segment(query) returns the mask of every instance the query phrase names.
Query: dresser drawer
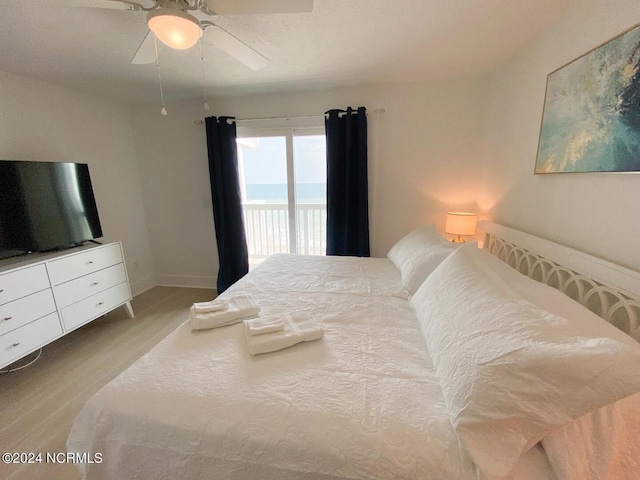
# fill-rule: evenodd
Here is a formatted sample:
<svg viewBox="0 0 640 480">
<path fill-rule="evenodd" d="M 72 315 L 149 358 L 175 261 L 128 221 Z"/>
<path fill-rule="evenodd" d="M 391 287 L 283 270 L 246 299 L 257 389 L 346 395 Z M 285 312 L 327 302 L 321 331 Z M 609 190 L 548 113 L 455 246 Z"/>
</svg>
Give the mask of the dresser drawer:
<svg viewBox="0 0 640 480">
<path fill-rule="evenodd" d="M 121 250 L 119 244 L 113 244 L 102 247 L 92 248 L 87 251 L 48 262 L 49 277 L 50 276 L 52 285 L 58 285 L 81 276 L 86 275 L 123 262 Z"/>
<path fill-rule="evenodd" d="M 4 366 L 15 361 L 42 346 L 49 343 L 62 334 L 62 330 L 57 313 L 53 313 L 40 319 L 23 326 L 4 335 L 0 336 L 0 365 Z"/>
<path fill-rule="evenodd" d="M 56 307 L 51 289 L 47 289 L 0 306 L 0 336 L 17 328 L 27 324 L 34 320 L 38 319 L 56 311 Z"/>
<path fill-rule="evenodd" d="M 123 264 L 118 264 L 113 266 L 59 285 L 54 287 L 54 292 L 58 308 L 63 308 L 102 291 L 121 283 L 126 282 L 127 278 Z"/>
<path fill-rule="evenodd" d="M 17 270 L 4 274 L 0 275 L 0 305 L 26 296 L 39 291 L 49 288 L 49 281 L 46 269 L 42 263 L 34 266 Z"/>
<path fill-rule="evenodd" d="M 61 310 L 64 326 L 66 331 L 71 330 L 109 311 L 130 299 L 129 283 L 125 282 L 116 286 L 99 293 L 66 307 Z"/>
</svg>

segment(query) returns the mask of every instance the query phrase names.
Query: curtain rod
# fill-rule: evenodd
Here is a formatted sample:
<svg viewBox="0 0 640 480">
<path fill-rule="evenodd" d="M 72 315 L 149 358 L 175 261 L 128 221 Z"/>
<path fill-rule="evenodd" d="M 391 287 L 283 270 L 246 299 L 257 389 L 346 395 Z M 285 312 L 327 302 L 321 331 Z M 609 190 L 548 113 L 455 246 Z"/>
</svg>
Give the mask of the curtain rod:
<svg viewBox="0 0 640 480">
<path fill-rule="evenodd" d="M 247 121 L 270 120 L 289 120 L 294 119 L 317 118 L 323 118 L 324 114 L 319 115 L 311 115 L 289 116 L 279 116 L 267 117 L 245 118 L 236 118 L 236 122 L 241 121 Z"/>
<path fill-rule="evenodd" d="M 294 119 L 317 118 L 324 118 L 325 114 L 319 114 L 314 115 L 282 116 L 263 117 L 249 118 L 236 118 L 235 120 L 236 122 L 243 121 L 252 121 L 275 120 L 284 120 L 286 121 Z M 383 108 L 375 108 L 377 109 L 368 110 L 367 113 L 383 114 L 386 110 Z M 203 125 L 205 120 L 196 120 L 193 122 L 197 125 Z"/>
</svg>

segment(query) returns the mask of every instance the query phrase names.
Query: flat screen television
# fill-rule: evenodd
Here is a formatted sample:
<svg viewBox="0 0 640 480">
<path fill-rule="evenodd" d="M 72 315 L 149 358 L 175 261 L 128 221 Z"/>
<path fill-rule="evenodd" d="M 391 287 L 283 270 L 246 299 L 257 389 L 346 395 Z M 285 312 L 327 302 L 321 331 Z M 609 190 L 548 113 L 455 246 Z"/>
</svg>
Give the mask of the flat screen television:
<svg viewBox="0 0 640 480">
<path fill-rule="evenodd" d="M 102 230 L 87 164 L 25 161 L 0 161 L 0 259 L 35 252 L 42 252 L 72 247 L 102 236 Z"/>
</svg>

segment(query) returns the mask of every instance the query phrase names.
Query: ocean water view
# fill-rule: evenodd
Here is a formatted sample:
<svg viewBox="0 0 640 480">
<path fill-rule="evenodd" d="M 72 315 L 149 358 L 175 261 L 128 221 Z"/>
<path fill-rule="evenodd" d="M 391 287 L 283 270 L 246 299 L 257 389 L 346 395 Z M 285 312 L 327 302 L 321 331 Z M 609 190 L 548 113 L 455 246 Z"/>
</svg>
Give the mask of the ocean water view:
<svg viewBox="0 0 640 480">
<path fill-rule="evenodd" d="M 281 203 L 287 203 L 287 184 L 274 184 L 266 183 L 264 184 L 246 184 L 246 198 L 248 202 Z M 296 198 L 298 203 L 326 203 L 326 183 L 298 183 L 295 188 Z"/>
</svg>

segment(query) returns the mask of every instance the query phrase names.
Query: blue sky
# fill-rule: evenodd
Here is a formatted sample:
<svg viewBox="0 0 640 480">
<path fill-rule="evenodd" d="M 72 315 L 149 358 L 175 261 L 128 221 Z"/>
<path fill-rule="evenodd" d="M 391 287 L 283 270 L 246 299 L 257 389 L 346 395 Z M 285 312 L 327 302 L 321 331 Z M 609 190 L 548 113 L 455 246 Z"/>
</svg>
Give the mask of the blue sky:
<svg viewBox="0 0 640 480">
<path fill-rule="evenodd" d="M 239 145 L 239 151 L 241 148 L 244 162 L 244 171 L 246 184 L 285 184 L 287 176 L 286 167 L 286 142 L 285 137 L 262 137 L 257 140 L 257 148 L 249 148 Z M 326 153 L 325 138 L 322 134 L 318 136 L 294 136 L 294 168 L 297 183 L 326 183 Z"/>
</svg>

